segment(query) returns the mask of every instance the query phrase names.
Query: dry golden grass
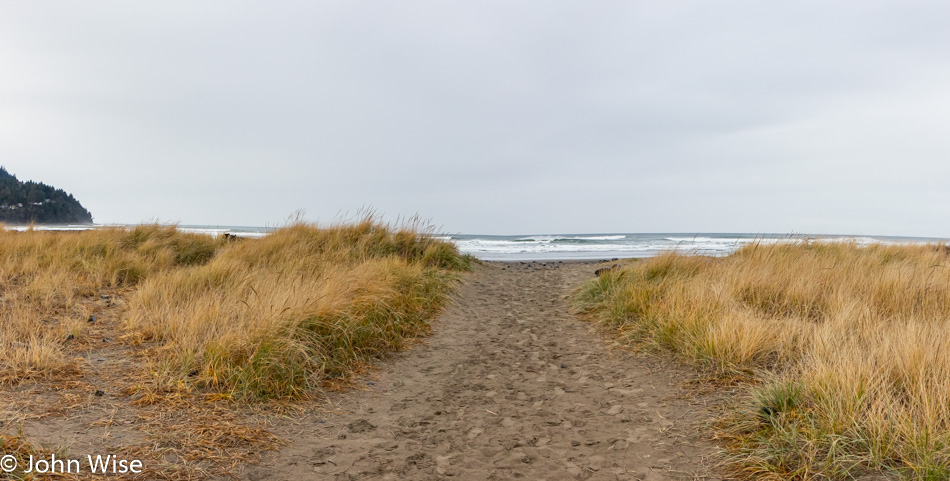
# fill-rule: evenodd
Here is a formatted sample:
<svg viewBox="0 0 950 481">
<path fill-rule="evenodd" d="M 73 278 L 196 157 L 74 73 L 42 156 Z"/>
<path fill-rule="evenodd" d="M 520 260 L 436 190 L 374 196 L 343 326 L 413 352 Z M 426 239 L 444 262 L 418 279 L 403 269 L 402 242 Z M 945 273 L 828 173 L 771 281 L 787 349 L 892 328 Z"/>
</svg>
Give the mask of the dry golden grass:
<svg viewBox="0 0 950 481">
<path fill-rule="evenodd" d="M 633 264 L 586 283 L 575 295 L 575 307 L 616 330 L 619 337 L 632 344 L 669 349 L 717 373 L 724 379 L 750 381 L 751 396 L 721 420 L 722 435 L 729 445 L 728 462 L 737 475 L 751 479 L 848 479 L 869 472 L 884 472 L 921 480 L 950 479 L 950 350 L 950 295 L 950 249 L 941 245 L 878 245 L 863 247 L 852 244 L 806 241 L 750 245 L 727 257 L 714 258 L 668 254 Z"/>
<path fill-rule="evenodd" d="M 20 466 L 27 466 L 30 455 L 39 455 L 38 450 L 32 445 L 24 440 L 20 434 L 0 434 L 0 455 L 7 456 L 13 456 L 16 460 L 16 465 L 18 469 L 14 469 L 9 472 L 0 472 L 0 479 L 23 480 L 33 480 L 35 476 L 22 472 L 26 469 Z M 7 429 L 2 430 L 7 432 Z"/>
<path fill-rule="evenodd" d="M 105 229 L 80 232 L 8 231 L 0 229 L 0 383 L 9 383 L 73 368 L 64 348 L 68 342 L 80 342 L 82 333 L 90 316 L 97 314 L 93 303 L 108 292 L 135 285 L 142 279 L 156 272 L 205 262 L 211 258 L 220 242 L 210 237 L 181 234 L 174 227 L 153 225 L 130 229 Z"/>
<path fill-rule="evenodd" d="M 172 226 L 144 226 L 131 229 L 107 229 L 78 232 L 0 232 L 0 381 L 10 383 L 71 368 L 66 345 L 79 342 L 101 296 L 118 289 L 133 288 L 124 338 L 135 341 L 152 340 L 161 345 L 154 353 L 155 367 L 166 381 L 181 381 L 275 397 L 300 394 L 327 377 L 344 376 L 352 366 L 385 352 L 402 348 L 406 341 L 428 330 L 428 321 L 442 305 L 459 271 L 467 269 L 470 261 L 451 245 L 424 234 L 414 226 L 396 229 L 368 218 L 354 224 L 322 228 L 300 223 L 278 230 L 263 239 L 226 242 L 208 236 L 182 233 Z"/>
<path fill-rule="evenodd" d="M 224 240 L 158 225 L 77 232 L 0 232 L 0 423 L 0 442 L 6 450 L 27 453 L 29 432 L 18 433 L 26 419 L 35 420 L 54 415 L 68 419 L 78 412 L 111 405 L 123 422 L 112 427 L 113 419 L 71 420 L 87 430 L 104 427 L 139 431 L 145 438 L 132 444 L 112 444 L 112 438 L 91 441 L 150 460 L 150 478 L 195 479 L 210 475 L 226 476 L 237 461 L 250 462 L 281 443 L 247 412 L 266 406 L 288 408 L 287 404 L 242 403 L 249 400 L 272 399 L 283 401 L 319 394 L 322 386 L 341 383 L 385 353 L 404 348 L 416 337 L 424 334 L 472 259 L 417 225 L 387 226 L 370 217 L 351 224 L 325 227 L 296 222 L 261 239 Z M 17 478 L 0 472 L 0 479 Z"/>
<path fill-rule="evenodd" d="M 468 269 L 469 259 L 458 254 L 453 246 L 410 229 L 394 230 L 368 219 L 357 224 L 320 229 L 302 223 L 273 233 L 263 239 L 239 242 L 222 251 L 204 266 L 163 272 L 144 281 L 133 298 L 127 328 L 142 340 L 156 341 L 162 346 L 153 353 L 155 378 L 168 389 L 207 387 L 241 397 L 278 398 L 297 397 L 311 393 L 327 380 L 347 376 L 352 369 L 386 352 L 402 349 L 409 340 L 429 331 L 429 321 L 442 306 L 460 270 Z"/>
</svg>

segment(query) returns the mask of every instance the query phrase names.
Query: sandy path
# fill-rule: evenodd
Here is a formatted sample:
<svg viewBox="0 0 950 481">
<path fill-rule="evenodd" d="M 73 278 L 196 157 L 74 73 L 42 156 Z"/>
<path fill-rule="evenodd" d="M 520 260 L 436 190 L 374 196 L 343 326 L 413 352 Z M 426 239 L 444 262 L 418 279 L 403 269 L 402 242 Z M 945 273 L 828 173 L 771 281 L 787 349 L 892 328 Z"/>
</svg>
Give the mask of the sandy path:
<svg viewBox="0 0 950 481">
<path fill-rule="evenodd" d="M 391 361 L 367 383 L 367 390 L 332 396 L 332 414 L 310 416 L 279 431 L 291 444 L 261 465 L 249 467 L 241 476 L 248 480 L 446 479 L 607 479 L 614 480 L 713 479 L 702 476 L 711 445 L 699 438 L 694 422 L 702 416 L 702 400 L 686 398 L 679 384 L 687 373 L 626 353 L 608 350 L 603 339 L 569 313 L 564 297 L 596 268 L 591 264 L 492 263 L 478 268 L 461 289 L 458 300 L 444 313 L 431 338 Z"/>
</svg>

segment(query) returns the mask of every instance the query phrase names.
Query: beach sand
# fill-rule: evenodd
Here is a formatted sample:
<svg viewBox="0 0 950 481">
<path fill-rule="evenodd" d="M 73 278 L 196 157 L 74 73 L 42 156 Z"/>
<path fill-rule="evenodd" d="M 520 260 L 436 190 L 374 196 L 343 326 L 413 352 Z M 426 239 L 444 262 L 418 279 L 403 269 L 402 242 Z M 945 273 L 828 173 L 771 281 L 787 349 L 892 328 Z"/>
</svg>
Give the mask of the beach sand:
<svg viewBox="0 0 950 481">
<path fill-rule="evenodd" d="M 673 363 L 609 348 L 604 337 L 569 312 L 565 297 L 600 265 L 591 262 L 486 263 L 475 270 L 435 327 L 433 336 L 391 360 L 362 382 L 366 390 L 330 394 L 328 409 L 276 427 L 275 432 L 291 443 L 259 465 L 249 466 L 238 476 L 249 481 L 266 480 L 509 479 L 552 480 L 573 479 L 616 480 L 718 479 L 710 473 L 712 446 L 698 425 L 710 400 L 686 391 L 682 383 L 696 374 Z"/>
<path fill-rule="evenodd" d="M 599 268 L 613 263 L 580 262 L 486 262 L 467 275 L 453 301 L 433 327 L 433 333 L 404 352 L 393 355 L 356 380 L 356 388 L 329 393 L 324 404 L 295 403 L 286 411 L 218 401 L 164 399 L 151 404 L 123 393 L 122 386 L 146 384 L 141 361 L 128 346 L 107 341 L 118 331 L 120 319 L 104 314 L 88 333 L 88 371 L 79 382 L 26 384 L 4 390 L 3 395 L 15 400 L 26 438 L 43 445 L 64 448 L 73 456 L 112 452 L 146 456 L 146 479 L 337 480 L 439 479 L 622 480 L 711 479 L 713 445 L 700 425 L 712 400 L 683 384 L 696 377 L 696 372 L 660 356 L 637 354 L 608 346 L 609 336 L 569 312 L 566 296 Z M 279 450 L 266 450 L 276 446 L 270 432 L 283 441 Z"/>
</svg>

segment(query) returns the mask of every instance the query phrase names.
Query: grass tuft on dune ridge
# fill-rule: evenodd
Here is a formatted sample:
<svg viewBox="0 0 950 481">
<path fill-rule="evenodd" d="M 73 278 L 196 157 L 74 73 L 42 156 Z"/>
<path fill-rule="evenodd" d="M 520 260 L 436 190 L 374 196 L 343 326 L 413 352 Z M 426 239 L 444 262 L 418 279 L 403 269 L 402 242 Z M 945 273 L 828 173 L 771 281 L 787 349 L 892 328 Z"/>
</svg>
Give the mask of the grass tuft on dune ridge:
<svg viewBox="0 0 950 481">
<path fill-rule="evenodd" d="M 429 323 L 446 301 L 461 271 L 469 269 L 472 258 L 460 255 L 453 245 L 422 233 L 415 227 L 396 229 L 369 218 L 352 225 L 339 225 L 323 228 L 301 223 L 276 231 L 261 239 L 234 242 L 204 265 L 163 272 L 144 281 L 130 302 L 130 313 L 126 328 L 142 341 L 157 341 L 161 347 L 151 354 L 156 379 L 170 387 L 183 386 L 209 387 L 239 398 L 295 398 L 313 393 L 323 382 L 348 376 L 352 370 L 384 353 L 403 349 L 408 341 L 429 331 Z"/>
<path fill-rule="evenodd" d="M 849 479 L 867 472 L 887 472 L 918 480 L 950 479 L 950 311 L 950 251 L 943 245 L 859 245 L 802 240 L 775 244 L 754 243 L 723 259 L 669 254 L 631 264 L 586 283 L 574 294 L 574 307 L 614 330 L 628 344 L 667 349 L 718 374 L 725 379 L 750 381 L 751 394 L 722 420 L 722 438 L 729 442 L 728 462 L 738 476 L 749 479 Z"/>
<path fill-rule="evenodd" d="M 78 232 L 25 231 L 19 232 L 0 229 L 0 383 L 14 383 L 28 378 L 41 377 L 70 368 L 70 361 L 64 349 L 67 342 L 79 341 L 88 317 L 96 314 L 95 301 L 104 293 L 133 287 L 144 278 L 157 272 L 199 264 L 210 259 L 221 243 L 212 237 L 182 234 L 173 226 L 146 225 L 128 229 L 101 229 Z"/>
<path fill-rule="evenodd" d="M 410 340 L 429 331 L 429 323 L 443 305 L 459 277 L 474 261 L 415 222 L 398 227 L 383 224 L 370 215 L 360 221 L 323 228 L 300 222 L 284 227 L 261 239 L 240 239 L 230 242 L 207 235 L 182 233 L 174 226 L 148 225 L 127 229 L 99 229 L 76 232 L 0 230 L 0 383 L 13 384 L 26 380 L 75 373 L 82 369 L 83 333 L 91 316 L 105 315 L 119 321 L 116 338 L 145 348 L 150 370 L 165 388 L 204 387 L 225 392 L 229 397 L 276 398 L 299 397 L 313 392 L 323 381 L 348 377 L 354 369 L 386 352 L 403 349 Z"/>
</svg>

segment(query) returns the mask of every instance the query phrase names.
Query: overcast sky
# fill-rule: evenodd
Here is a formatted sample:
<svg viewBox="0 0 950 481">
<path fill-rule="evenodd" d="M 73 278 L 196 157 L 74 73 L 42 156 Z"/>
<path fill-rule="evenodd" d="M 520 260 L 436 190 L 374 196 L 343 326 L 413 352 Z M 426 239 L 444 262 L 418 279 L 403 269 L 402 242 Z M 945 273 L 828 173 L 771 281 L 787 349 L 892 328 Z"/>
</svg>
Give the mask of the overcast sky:
<svg viewBox="0 0 950 481">
<path fill-rule="evenodd" d="M 101 224 L 154 220 L 217 225 L 277 225 L 299 208 L 312 220 L 327 221 L 369 205 L 390 216 L 420 214 L 450 232 L 507 234 L 605 232 L 778 232 L 950 236 L 950 5 L 946 2 L 711 1 L 503 1 L 295 2 L 183 1 L 5 2 L 0 9 L 0 163 L 20 178 L 46 182 L 75 194 Z"/>
</svg>

